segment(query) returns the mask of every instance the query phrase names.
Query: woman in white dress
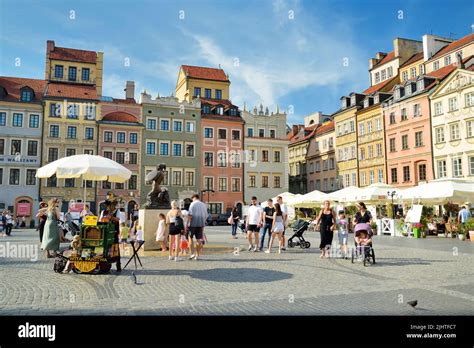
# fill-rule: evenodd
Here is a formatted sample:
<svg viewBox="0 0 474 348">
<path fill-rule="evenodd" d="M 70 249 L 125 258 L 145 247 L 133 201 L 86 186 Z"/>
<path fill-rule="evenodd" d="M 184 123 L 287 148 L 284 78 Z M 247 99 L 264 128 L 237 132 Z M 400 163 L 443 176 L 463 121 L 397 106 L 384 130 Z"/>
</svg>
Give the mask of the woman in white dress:
<svg viewBox="0 0 474 348">
<path fill-rule="evenodd" d="M 156 233 L 156 240 L 161 246 L 161 250 L 164 251 L 168 251 L 167 247 L 166 242 L 168 238 L 166 227 L 166 217 L 163 213 L 159 213 L 159 220 L 158 227 Z"/>
<path fill-rule="evenodd" d="M 268 250 L 265 251 L 265 253 L 271 253 L 273 242 L 275 238 L 278 238 L 279 243 L 279 247 L 278 252 L 280 255 L 283 245 L 283 241 L 282 234 L 285 230 L 286 216 L 282 211 L 281 207 L 279 203 L 275 203 L 274 208 L 275 206 L 275 211 L 273 215 L 272 234 L 270 241 Z"/>
</svg>

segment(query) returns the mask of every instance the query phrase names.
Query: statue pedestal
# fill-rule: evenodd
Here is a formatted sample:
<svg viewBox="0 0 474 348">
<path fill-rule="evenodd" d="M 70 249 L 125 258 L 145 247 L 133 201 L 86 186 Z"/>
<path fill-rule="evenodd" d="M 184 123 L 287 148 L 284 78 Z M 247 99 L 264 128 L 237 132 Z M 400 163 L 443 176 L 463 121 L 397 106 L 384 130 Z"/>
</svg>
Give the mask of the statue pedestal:
<svg viewBox="0 0 474 348">
<path fill-rule="evenodd" d="M 139 224 L 143 230 L 145 244 L 143 246 L 143 250 L 156 250 L 160 248 L 159 242 L 156 242 L 156 238 L 155 234 L 157 230 L 158 226 L 159 218 L 159 214 L 162 213 L 166 215 L 170 209 L 139 209 Z"/>
</svg>

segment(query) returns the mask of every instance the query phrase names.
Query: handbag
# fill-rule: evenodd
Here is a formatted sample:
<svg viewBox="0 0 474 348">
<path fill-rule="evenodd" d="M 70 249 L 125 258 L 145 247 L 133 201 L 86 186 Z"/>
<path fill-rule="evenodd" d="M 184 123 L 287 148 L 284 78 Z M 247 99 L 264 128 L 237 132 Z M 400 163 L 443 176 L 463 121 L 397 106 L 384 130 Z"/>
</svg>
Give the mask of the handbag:
<svg viewBox="0 0 474 348">
<path fill-rule="evenodd" d="M 175 217 L 175 227 L 179 229 L 180 231 L 184 230 L 184 221 L 182 217 L 178 215 L 178 216 Z"/>
<path fill-rule="evenodd" d="M 232 214 L 231 217 L 230 215 L 227 221 L 229 225 L 232 225 L 234 222 Z"/>
</svg>

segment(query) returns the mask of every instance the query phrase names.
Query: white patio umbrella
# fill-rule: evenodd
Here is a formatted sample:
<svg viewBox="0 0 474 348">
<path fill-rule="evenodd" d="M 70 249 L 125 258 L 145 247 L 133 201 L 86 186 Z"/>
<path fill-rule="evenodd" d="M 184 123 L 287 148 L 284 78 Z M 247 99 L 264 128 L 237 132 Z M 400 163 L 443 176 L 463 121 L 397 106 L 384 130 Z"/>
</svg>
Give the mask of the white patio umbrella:
<svg viewBox="0 0 474 348">
<path fill-rule="evenodd" d="M 397 195 L 401 190 L 394 187 L 390 185 L 382 183 L 376 183 L 360 189 L 356 196 L 357 201 L 369 202 L 373 202 L 373 203 L 382 201 L 384 202 L 389 199 L 388 192 L 392 192 L 395 191 Z"/>
<path fill-rule="evenodd" d="M 415 187 L 404 189 L 399 192 L 398 199 L 404 201 L 414 201 L 419 200 L 425 203 L 436 204 L 443 204 L 449 202 L 457 203 L 474 202 L 474 182 L 456 178 L 444 178 L 442 179 L 437 179 L 425 184 L 421 184 Z"/>
<path fill-rule="evenodd" d="M 116 162 L 107 158 L 99 156 L 83 154 L 65 157 L 50 163 L 38 169 L 36 175 L 37 178 L 50 178 L 55 174 L 57 178 L 81 178 L 82 180 L 101 181 L 107 180 L 113 182 L 122 183 L 130 179 L 132 172 L 128 169 Z M 86 200 L 86 185 L 84 185 L 84 203 Z"/>
<path fill-rule="evenodd" d="M 322 202 L 323 202 L 327 199 L 328 195 L 328 194 L 322 192 L 317 190 L 314 190 L 314 191 L 298 197 L 293 197 L 293 199 L 289 200 L 288 205 L 291 206 L 301 208 L 311 208 L 320 206 Z"/>
<path fill-rule="evenodd" d="M 283 200 L 283 203 L 287 204 L 294 198 L 302 196 L 303 195 L 298 194 L 294 194 L 289 192 L 284 192 L 280 194 L 272 198 L 273 202 L 276 203 L 277 199 L 278 196 L 281 196 Z M 264 208 L 267 206 L 267 201 L 265 198 L 265 200 L 261 202 L 261 207 Z"/>
<path fill-rule="evenodd" d="M 349 203 L 356 202 L 357 200 L 357 196 L 360 192 L 361 189 L 357 187 L 353 186 L 349 186 L 334 192 L 328 194 L 327 199 L 331 201 L 335 201 L 343 203 Z"/>
</svg>

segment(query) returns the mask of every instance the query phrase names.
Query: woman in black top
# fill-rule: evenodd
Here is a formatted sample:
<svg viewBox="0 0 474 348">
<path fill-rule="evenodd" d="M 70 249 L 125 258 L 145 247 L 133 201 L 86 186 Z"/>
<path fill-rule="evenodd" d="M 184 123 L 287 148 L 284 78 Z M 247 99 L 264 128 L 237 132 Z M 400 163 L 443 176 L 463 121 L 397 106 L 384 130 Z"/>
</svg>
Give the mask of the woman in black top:
<svg viewBox="0 0 474 348">
<path fill-rule="evenodd" d="M 238 210 L 237 203 L 233 208 L 231 213 L 232 219 L 232 231 L 231 229 L 232 237 L 233 239 L 237 239 L 237 235 L 236 237 L 238 224 L 240 220 L 239 208 Z"/>
<path fill-rule="evenodd" d="M 333 235 L 333 231 L 332 227 L 335 226 L 336 221 L 336 217 L 330 206 L 330 201 L 324 201 L 324 207 L 321 211 L 316 221 L 316 226 L 320 225 L 321 242 L 320 245 L 321 254 L 320 258 L 324 258 L 326 254 L 326 249 L 328 249 L 328 253 L 332 243 Z"/>
<path fill-rule="evenodd" d="M 354 226 L 358 224 L 359 223 L 366 223 L 370 224 L 372 221 L 372 217 L 371 213 L 367 209 L 365 203 L 361 202 L 357 203 L 359 210 L 355 215 L 354 220 Z"/>
</svg>

